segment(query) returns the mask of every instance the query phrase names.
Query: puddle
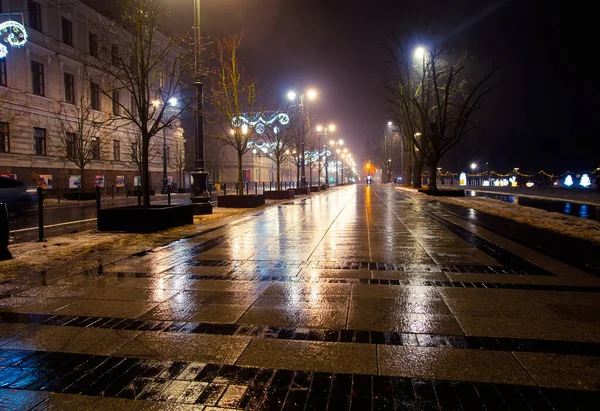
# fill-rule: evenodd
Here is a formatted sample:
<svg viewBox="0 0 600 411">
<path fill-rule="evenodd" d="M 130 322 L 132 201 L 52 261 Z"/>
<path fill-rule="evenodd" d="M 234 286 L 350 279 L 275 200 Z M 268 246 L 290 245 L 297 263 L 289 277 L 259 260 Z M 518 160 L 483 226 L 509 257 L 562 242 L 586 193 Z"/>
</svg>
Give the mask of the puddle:
<svg viewBox="0 0 600 411">
<path fill-rule="evenodd" d="M 544 210 L 552 212 L 556 212 L 585 219 L 588 219 L 600 221 L 600 207 L 593 205 L 583 204 L 560 200 L 549 200 L 526 197 L 520 197 L 516 195 L 506 195 L 500 194 L 484 193 L 473 191 L 467 191 L 468 196 L 484 197 L 503 201 L 512 204 L 517 203 L 520 205 Z"/>
</svg>

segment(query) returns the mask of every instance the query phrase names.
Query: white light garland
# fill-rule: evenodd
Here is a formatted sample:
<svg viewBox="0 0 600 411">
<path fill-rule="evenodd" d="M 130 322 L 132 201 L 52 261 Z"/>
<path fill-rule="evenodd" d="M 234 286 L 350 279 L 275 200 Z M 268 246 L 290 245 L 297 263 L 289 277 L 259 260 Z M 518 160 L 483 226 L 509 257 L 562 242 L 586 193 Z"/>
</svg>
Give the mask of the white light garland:
<svg viewBox="0 0 600 411">
<path fill-rule="evenodd" d="M 22 24 L 15 21 L 10 20 L 0 24 L 0 37 L 1 41 L 7 43 L 13 47 L 22 47 L 27 41 L 28 36 L 25 28 Z M 6 45 L 0 42 L 0 58 L 5 58 L 8 53 L 8 49 Z"/>
</svg>

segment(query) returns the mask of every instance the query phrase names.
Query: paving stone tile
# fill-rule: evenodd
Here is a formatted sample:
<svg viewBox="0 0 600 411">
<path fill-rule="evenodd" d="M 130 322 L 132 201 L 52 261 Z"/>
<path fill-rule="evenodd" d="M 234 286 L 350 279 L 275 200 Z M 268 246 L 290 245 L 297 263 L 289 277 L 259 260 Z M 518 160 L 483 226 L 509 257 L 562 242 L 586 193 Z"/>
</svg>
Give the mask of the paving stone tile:
<svg viewBox="0 0 600 411">
<path fill-rule="evenodd" d="M 0 409 L 5 410 L 26 410 L 31 409 L 44 402 L 51 394 L 46 392 L 17 390 L 9 389 L 0 389 Z"/>
<path fill-rule="evenodd" d="M 107 317 L 136 318 L 153 308 L 158 304 L 156 302 L 134 301 L 128 301 L 125 305 L 122 301 L 100 300 L 79 300 L 55 312 L 58 314 L 65 315 L 77 315 L 84 316 Z"/>
<path fill-rule="evenodd" d="M 283 327 L 329 328 L 334 329 L 344 328 L 346 321 L 346 310 L 326 310 L 322 308 L 312 309 L 299 309 L 276 307 L 258 307 L 251 308 L 239 319 L 238 323 L 245 324 L 267 325 Z"/>
<path fill-rule="evenodd" d="M 244 350 L 252 338 L 247 337 L 211 335 L 203 334 L 157 333 L 143 333 L 117 350 L 114 355 L 141 358 L 167 359 L 181 361 L 191 361 L 209 363 L 233 364 Z"/>
<path fill-rule="evenodd" d="M 515 356 L 535 381 L 538 384 L 543 387 L 562 388 L 584 390 L 600 391 L 600 360 L 596 357 L 590 357 L 570 355 L 547 354 L 523 352 L 515 352 Z"/>
<path fill-rule="evenodd" d="M 15 296 L 7 298 L 0 299 L 0 311 L 5 312 L 33 313 L 40 314 L 51 313 L 75 302 L 77 300 L 70 298 L 50 298 L 28 297 L 19 297 Z"/>
<path fill-rule="evenodd" d="M 378 357 L 379 375 L 398 376 L 414 378 L 422 378 L 503 383 L 529 385 L 534 385 L 535 383 L 511 353 L 501 352 L 466 350 L 446 348 L 411 347 L 383 345 L 378 347 Z"/>
<path fill-rule="evenodd" d="M 241 366 L 296 369 L 296 370 L 372 374 L 376 373 L 376 346 L 369 344 L 316 342 L 310 341 L 297 341 L 262 339 L 254 339 L 235 365 Z"/>
<path fill-rule="evenodd" d="M 109 330 L 103 338 L 83 350 L 81 353 L 99 355 L 112 355 L 120 348 L 142 333 L 141 331 L 123 330 Z"/>
<path fill-rule="evenodd" d="M 456 320 L 464 330 L 466 335 L 512 338 L 540 339 L 574 341 L 591 341 L 591 338 L 563 319 L 553 314 L 547 313 L 540 315 L 524 312 L 519 314 L 489 315 L 456 315 Z"/>
<path fill-rule="evenodd" d="M 379 313 L 351 310 L 348 316 L 347 328 L 357 330 L 388 331 L 396 331 L 414 333 L 426 333 L 452 335 L 464 335 L 464 331 L 454 317 L 449 315 L 408 313 L 400 312 L 391 312 L 380 311 Z"/>
<path fill-rule="evenodd" d="M 29 324 L 4 323 L 0 323 L 0 346 L 8 343 L 22 336 L 37 330 L 41 326 Z"/>
<path fill-rule="evenodd" d="M 178 290 L 172 290 L 159 288 L 151 289 L 133 289 L 125 287 L 111 287 L 111 288 L 92 291 L 86 294 L 85 298 L 89 300 L 93 299 L 110 301 L 111 300 L 125 301 L 129 302 L 133 301 L 152 302 L 162 302 L 177 294 Z"/>
<path fill-rule="evenodd" d="M 76 353 L 83 353 L 91 346 L 109 334 L 111 330 L 87 328 L 81 329 L 82 328 L 63 326 L 43 326 L 5 345 L 1 348 L 8 349 L 31 350 L 54 351 Z"/>
</svg>

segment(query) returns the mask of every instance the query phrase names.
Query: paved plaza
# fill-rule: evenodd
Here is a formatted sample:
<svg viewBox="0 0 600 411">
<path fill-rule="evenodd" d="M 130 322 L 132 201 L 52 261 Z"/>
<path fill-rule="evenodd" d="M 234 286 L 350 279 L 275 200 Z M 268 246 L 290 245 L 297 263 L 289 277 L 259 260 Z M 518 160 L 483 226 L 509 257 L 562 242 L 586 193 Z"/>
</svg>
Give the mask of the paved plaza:
<svg viewBox="0 0 600 411">
<path fill-rule="evenodd" d="M 73 410 L 159 409 L 180 410 L 372 410 L 455 410 L 598 409 L 600 398 L 600 279 L 502 236 L 490 227 L 477 226 L 477 214 L 466 219 L 448 206 L 386 187 L 357 185 L 332 189 L 306 198 L 269 206 L 229 221 L 202 228 L 197 234 L 86 272 L 48 269 L 43 275 L 27 276 L 6 284 L 0 299 L 0 409 Z"/>
</svg>

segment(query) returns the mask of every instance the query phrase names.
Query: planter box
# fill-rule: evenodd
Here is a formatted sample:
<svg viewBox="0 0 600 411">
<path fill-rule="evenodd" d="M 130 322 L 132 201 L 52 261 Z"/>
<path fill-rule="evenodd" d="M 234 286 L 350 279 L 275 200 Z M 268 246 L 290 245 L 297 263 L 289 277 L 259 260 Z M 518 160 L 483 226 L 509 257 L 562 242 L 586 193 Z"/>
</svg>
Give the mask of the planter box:
<svg viewBox="0 0 600 411">
<path fill-rule="evenodd" d="M 310 192 L 319 192 L 320 190 L 320 186 L 311 186 L 310 188 Z"/>
<path fill-rule="evenodd" d="M 158 205 L 145 209 L 143 207 L 135 206 L 101 209 L 98 215 L 98 231 L 116 231 L 140 233 L 149 233 L 156 232 L 179 226 L 193 223 L 193 208 L 191 204 L 170 206 Z"/>
<path fill-rule="evenodd" d="M 79 192 L 64 192 L 66 193 L 62 193 L 62 195 L 66 200 L 77 201 L 84 201 L 95 200 L 96 198 L 96 193 L 94 192 L 85 192 L 81 193 L 81 198 Z"/>
<path fill-rule="evenodd" d="M 265 204 L 265 196 L 261 194 L 261 195 L 251 195 L 227 195 L 217 197 L 218 203 L 218 207 L 229 208 L 252 208 L 260 206 Z"/>
<path fill-rule="evenodd" d="M 465 195 L 465 190 L 461 189 L 457 190 L 443 190 L 439 189 L 434 191 L 431 191 L 427 189 L 419 189 L 418 191 L 425 194 L 433 196 L 450 197 L 464 197 Z"/>
<path fill-rule="evenodd" d="M 327 190 L 327 188 L 328 188 L 326 184 L 322 184 L 320 187 L 321 190 Z"/>
<path fill-rule="evenodd" d="M 295 195 L 293 190 L 273 190 L 271 191 L 265 191 L 264 194 L 265 199 L 275 200 L 284 199 L 294 199 Z"/>
<path fill-rule="evenodd" d="M 295 195 L 309 195 L 311 191 L 310 192 L 310 187 L 301 187 L 303 188 L 298 188 L 294 189 Z"/>
</svg>

